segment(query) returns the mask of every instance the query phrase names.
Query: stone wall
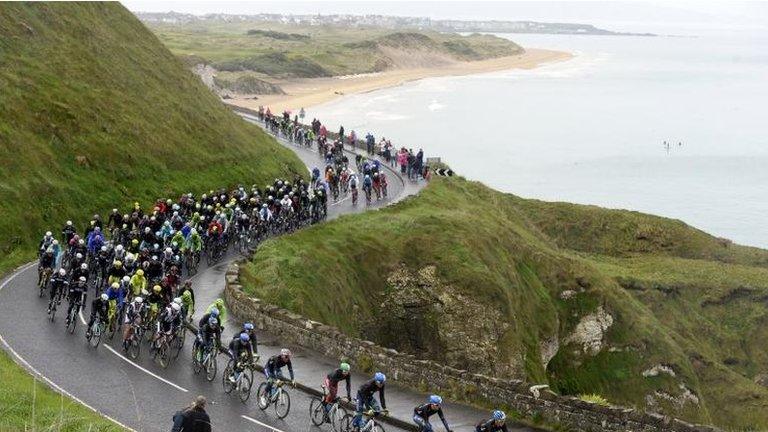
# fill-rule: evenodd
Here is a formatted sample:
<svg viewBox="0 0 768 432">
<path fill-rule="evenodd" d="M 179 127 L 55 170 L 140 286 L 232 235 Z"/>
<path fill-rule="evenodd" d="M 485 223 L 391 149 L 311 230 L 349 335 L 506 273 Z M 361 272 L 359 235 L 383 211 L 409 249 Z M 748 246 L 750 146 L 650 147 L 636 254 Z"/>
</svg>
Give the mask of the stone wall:
<svg viewBox="0 0 768 432">
<path fill-rule="evenodd" d="M 261 329 L 266 329 L 283 342 L 298 345 L 318 352 L 332 358 L 348 359 L 358 368 L 369 372 L 380 370 L 399 383 L 420 390 L 428 390 L 442 393 L 451 398 L 484 405 L 507 407 L 527 417 L 540 416 L 551 422 L 559 423 L 579 431 L 652 432 L 668 431 L 687 432 L 716 432 L 721 430 L 714 427 L 695 425 L 667 416 L 620 407 L 604 407 L 572 397 L 560 396 L 547 389 L 538 390 L 529 383 L 515 380 L 504 380 L 455 369 L 432 361 L 418 359 L 414 356 L 379 346 L 372 342 L 348 336 L 337 329 L 247 296 L 239 283 L 239 264 L 231 264 L 226 273 L 225 297 L 233 314 L 243 320 L 250 320 Z"/>
</svg>

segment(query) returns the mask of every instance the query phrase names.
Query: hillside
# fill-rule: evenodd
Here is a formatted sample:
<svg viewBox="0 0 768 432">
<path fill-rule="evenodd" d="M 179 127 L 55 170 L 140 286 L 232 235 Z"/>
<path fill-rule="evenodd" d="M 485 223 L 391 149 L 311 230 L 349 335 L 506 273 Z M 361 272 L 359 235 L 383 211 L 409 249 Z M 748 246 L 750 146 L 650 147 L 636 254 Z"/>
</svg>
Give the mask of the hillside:
<svg viewBox="0 0 768 432">
<path fill-rule="evenodd" d="M 246 289 L 258 297 L 392 348 L 494 376 L 522 378 L 535 383 L 547 382 L 560 394 L 601 394 L 613 403 L 664 412 L 693 421 L 740 429 L 768 429 L 768 389 L 756 384 L 768 371 L 768 358 L 762 349 L 768 339 L 765 300 L 768 296 L 768 251 L 734 245 L 673 220 L 633 212 L 522 199 L 458 178 L 437 178 L 420 195 L 381 211 L 347 217 L 263 244 L 243 271 Z"/>
<path fill-rule="evenodd" d="M 358 27 L 291 25 L 260 21 L 227 21 L 205 20 L 176 24 L 153 22 L 146 23 L 170 50 L 189 64 L 207 64 L 216 70 L 221 84 L 232 82 L 244 76 L 254 79 L 270 81 L 298 78 L 313 78 L 377 72 L 399 68 L 434 67 L 459 62 L 474 61 L 521 54 L 523 49 L 511 41 L 493 36 L 476 34 L 465 36 L 454 33 L 408 30 L 397 31 L 373 26 Z M 237 91 L 223 85 L 224 90 Z"/>
<path fill-rule="evenodd" d="M 104 213 L 116 205 L 138 201 L 147 204 L 158 197 L 205 190 L 239 183 L 254 183 L 305 170 L 297 158 L 256 127 L 247 124 L 223 106 L 220 101 L 129 12 L 118 3 L 9 3 L 0 8 L 0 122 L 0 221 L 0 272 L 31 258 L 34 245 L 45 230 L 58 231 L 67 218 L 82 223 L 95 213 Z"/>
</svg>

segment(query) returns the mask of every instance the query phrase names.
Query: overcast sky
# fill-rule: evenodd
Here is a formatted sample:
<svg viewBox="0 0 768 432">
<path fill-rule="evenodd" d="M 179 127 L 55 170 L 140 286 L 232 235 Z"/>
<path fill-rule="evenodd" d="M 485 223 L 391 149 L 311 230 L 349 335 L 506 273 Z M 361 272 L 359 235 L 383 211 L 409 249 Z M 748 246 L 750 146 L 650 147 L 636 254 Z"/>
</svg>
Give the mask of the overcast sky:
<svg viewBox="0 0 768 432">
<path fill-rule="evenodd" d="M 665 1 L 477 1 L 309 1 L 200 1 L 124 0 L 123 4 L 132 11 L 173 11 L 197 14 L 214 13 L 253 14 L 259 13 L 328 14 L 338 13 L 353 14 L 375 14 L 409 16 L 426 16 L 431 18 L 557 21 L 589 23 L 595 24 L 614 23 L 687 24 L 721 25 L 730 26 L 739 24 L 768 28 L 768 2 L 671 0 Z"/>
</svg>

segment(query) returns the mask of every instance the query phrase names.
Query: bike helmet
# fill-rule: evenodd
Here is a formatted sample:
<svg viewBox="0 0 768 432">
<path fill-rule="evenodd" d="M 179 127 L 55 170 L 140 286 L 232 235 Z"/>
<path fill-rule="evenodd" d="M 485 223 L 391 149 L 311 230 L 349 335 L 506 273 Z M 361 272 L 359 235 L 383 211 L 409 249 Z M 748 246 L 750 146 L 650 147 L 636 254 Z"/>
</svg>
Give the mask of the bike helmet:
<svg viewBox="0 0 768 432">
<path fill-rule="evenodd" d="M 132 241 L 132 245 L 137 246 L 139 244 L 139 240 L 137 239 L 133 239 Z"/>
<path fill-rule="evenodd" d="M 429 398 L 429 403 L 438 405 L 442 404 L 442 400 L 443 401 L 441 397 L 437 395 L 431 395 Z"/>
<path fill-rule="evenodd" d="M 493 410 L 493 419 L 498 421 L 502 421 L 506 419 L 506 415 L 503 411 L 499 410 L 495 410 L 494 412 Z"/>
<path fill-rule="evenodd" d="M 123 249 L 123 245 L 118 244 L 115 248 L 116 251 L 122 251 Z"/>
<path fill-rule="evenodd" d="M 245 322 L 243 326 L 244 330 L 249 331 L 253 330 L 254 328 L 253 324 L 249 322 Z"/>
<path fill-rule="evenodd" d="M 78 260 L 83 258 L 82 254 L 81 253 L 77 253 L 76 256 L 76 257 Z"/>
<path fill-rule="evenodd" d="M 166 253 L 172 253 L 172 251 L 173 251 L 171 247 L 166 247 L 165 250 Z"/>
<path fill-rule="evenodd" d="M 88 265 L 86 263 L 82 263 L 81 265 L 81 269 L 83 270 L 87 270 L 88 269 Z"/>
<path fill-rule="evenodd" d="M 59 244 L 58 240 L 54 239 L 52 242 L 53 245 L 57 245 Z"/>
<path fill-rule="evenodd" d="M 109 297 L 106 293 L 102 293 L 100 297 L 102 301 L 106 301 L 110 298 Z"/>
<path fill-rule="evenodd" d="M 177 303 L 173 302 L 175 303 L 171 303 L 171 306 L 172 310 L 177 312 L 181 310 L 181 306 Z"/>
<path fill-rule="evenodd" d="M 127 283 L 128 282 L 130 281 L 130 276 L 127 276 L 127 275 L 122 278 L 122 281 Z"/>
<path fill-rule="evenodd" d="M 107 250 L 107 246 L 101 246 L 101 249 L 99 249 L 103 252 L 106 252 Z"/>
<path fill-rule="evenodd" d="M 46 237 L 50 237 L 52 236 L 52 232 L 51 231 L 47 231 L 45 234 Z"/>
<path fill-rule="evenodd" d="M 224 300 L 221 298 L 217 298 L 215 301 L 215 306 L 216 304 L 217 308 L 222 308 L 224 305 Z"/>
<path fill-rule="evenodd" d="M 138 304 L 141 304 L 143 302 L 143 298 L 140 296 L 138 296 L 134 298 L 134 302 Z"/>
<path fill-rule="evenodd" d="M 239 338 L 241 342 L 245 343 L 250 341 L 250 336 L 246 333 L 244 332 L 240 334 Z"/>
<path fill-rule="evenodd" d="M 86 277 L 84 276 L 80 276 L 78 280 L 81 282 L 86 282 Z"/>
<path fill-rule="evenodd" d="M 119 287 L 119 283 L 117 282 L 115 282 L 111 284 L 111 287 L 114 289 L 118 289 Z"/>
<path fill-rule="evenodd" d="M 145 275 L 144 274 L 144 273 L 143 269 L 140 269 L 136 271 L 136 275 L 141 276 Z"/>
<path fill-rule="evenodd" d="M 386 378 L 385 374 L 381 372 L 377 372 L 374 376 L 374 381 L 375 381 L 382 384 L 386 382 Z"/>
<path fill-rule="evenodd" d="M 218 319 L 214 316 L 210 316 L 208 320 L 208 324 L 211 326 L 215 326 L 218 325 Z"/>
<path fill-rule="evenodd" d="M 85 241 L 82 239 L 81 238 L 78 242 L 79 245 L 81 246 L 85 245 Z"/>
<path fill-rule="evenodd" d="M 190 291 L 186 291 L 182 293 L 182 298 L 187 300 L 191 299 L 191 293 Z"/>
<path fill-rule="evenodd" d="M 181 305 L 182 301 L 183 300 L 179 297 L 177 297 L 173 299 L 173 303 L 176 304 L 177 304 Z"/>
<path fill-rule="evenodd" d="M 117 259 L 114 263 L 114 266 L 120 268 L 118 267 L 122 267 L 122 262 L 118 260 Z"/>
<path fill-rule="evenodd" d="M 62 268 L 58 270 L 60 271 L 59 272 L 60 276 L 65 276 L 66 274 L 66 270 Z"/>
<path fill-rule="evenodd" d="M 342 362 L 340 365 L 340 369 L 344 372 L 349 372 L 351 368 L 349 364 L 345 362 Z"/>
<path fill-rule="evenodd" d="M 153 292 L 158 293 L 160 293 L 162 291 L 162 287 L 159 285 L 154 285 L 153 288 Z"/>
<path fill-rule="evenodd" d="M 66 221 L 66 225 L 68 226 L 72 226 L 72 224 L 73 224 L 71 220 L 67 220 L 69 221 Z"/>
<path fill-rule="evenodd" d="M 281 356 L 288 357 L 290 358 L 292 354 L 290 350 L 286 348 L 282 348 L 284 349 L 281 349 L 280 354 Z"/>
<path fill-rule="evenodd" d="M 217 317 L 219 314 L 219 310 L 216 308 L 212 308 L 210 312 L 210 315 L 213 317 Z"/>
</svg>

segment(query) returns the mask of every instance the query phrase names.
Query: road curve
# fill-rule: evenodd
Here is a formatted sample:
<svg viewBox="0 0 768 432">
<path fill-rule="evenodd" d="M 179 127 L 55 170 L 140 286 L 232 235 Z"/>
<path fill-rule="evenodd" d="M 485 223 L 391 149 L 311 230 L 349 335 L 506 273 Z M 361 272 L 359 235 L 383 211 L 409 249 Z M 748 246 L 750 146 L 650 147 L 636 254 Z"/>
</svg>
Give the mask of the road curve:
<svg viewBox="0 0 768 432">
<path fill-rule="evenodd" d="M 283 432 L 309 429 L 311 425 L 308 414 L 309 396 L 296 390 L 291 390 L 292 403 L 290 415 L 284 420 L 278 420 L 271 409 L 263 412 L 256 407 L 254 396 L 245 404 L 222 391 L 221 371 L 211 384 L 202 377 L 194 375 L 191 368 L 191 342 L 190 338 L 178 359 L 164 370 L 151 360 L 145 345 L 138 360 L 134 362 L 123 356 L 118 335 L 113 342 L 106 340 L 96 349 L 90 349 L 84 337 L 84 324 L 80 321 L 73 336 L 64 331 L 64 310 L 58 313 L 55 323 L 50 323 L 45 312 L 48 300 L 38 298 L 35 287 L 36 271 L 34 263 L 19 268 L 0 282 L 0 344 L 21 365 L 56 389 L 128 428 L 139 431 L 166 431 L 170 428 L 172 412 L 186 405 L 198 394 L 205 395 L 209 401 L 208 411 L 211 416 L 216 430 L 239 431 L 245 430 Z M 198 310 L 194 318 L 199 318 L 201 310 L 222 294 L 226 264 L 238 257 L 230 256 L 221 263 L 208 268 L 203 261 L 194 282 Z M 364 200 L 353 207 L 350 199 L 343 199 L 336 203 L 329 202 L 329 218 L 366 210 Z M 390 175 L 390 201 L 398 199 L 403 195 L 415 192 L 419 188 Z M 309 168 L 321 163 L 318 153 L 280 141 L 294 151 Z M 317 381 L 318 377 L 302 374 L 303 352 L 300 348 L 295 355 L 297 381 L 311 383 Z M 281 347 L 272 346 L 268 335 L 261 338 L 259 350 L 262 356 L 270 355 Z M 227 340 L 238 325 L 229 319 L 223 340 Z M 389 202 L 372 203 L 371 208 L 379 207 Z M 225 362 L 220 356 L 219 371 L 223 370 Z"/>
</svg>

